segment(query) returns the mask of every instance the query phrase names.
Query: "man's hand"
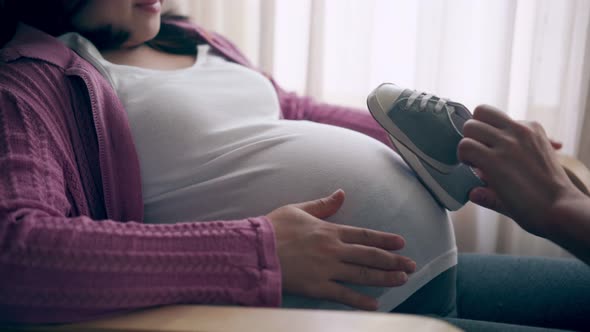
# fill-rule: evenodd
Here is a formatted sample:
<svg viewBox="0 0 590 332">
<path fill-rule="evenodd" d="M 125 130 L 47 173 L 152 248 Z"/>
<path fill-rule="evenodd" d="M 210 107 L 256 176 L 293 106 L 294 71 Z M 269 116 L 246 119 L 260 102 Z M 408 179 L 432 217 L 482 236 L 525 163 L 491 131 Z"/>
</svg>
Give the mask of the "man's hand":
<svg viewBox="0 0 590 332">
<path fill-rule="evenodd" d="M 470 199 L 476 203 L 507 215 L 515 220 L 526 230 L 537 235 L 547 237 L 556 222 L 561 222 L 555 215 L 563 201 L 578 198 L 582 194 L 570 181 L 558 160 L 554 150 L 561 147 L 560 143 L 549 141 L 543 128 L 536 122 L 516 122 L 504 113 L 489 106 L 480 106 L 475 109 L 473 119 L 466 122 L 464 126 L 464 139 L 459 143 L 458 152 L 460 160 L 475 167 L 489 187 L 475 188 L 470 194 Z"/>
<path fill-rule="evenodd" d="M 377 310 L 377 299 L 358 293 L 338 282 L 345 282 L 369 286 L 390 287 L 399 286 L 407 282 L 407 274 L 415 270 L 416 264 L 408 258 L 390 252 L 404 247 L 404 239 L 398 235 L 353 227 L 334 224 L 322 220 L 336 213 L 344 202 L 344 192 L 340 189 L 330 196 L 312 201 L 284 206 L 273 211 L 267 215 L 274 226 L 278 253 L 282 272 L 283 289 L 290 293 L 339 302 L 359 309 Z"/>
</svg>

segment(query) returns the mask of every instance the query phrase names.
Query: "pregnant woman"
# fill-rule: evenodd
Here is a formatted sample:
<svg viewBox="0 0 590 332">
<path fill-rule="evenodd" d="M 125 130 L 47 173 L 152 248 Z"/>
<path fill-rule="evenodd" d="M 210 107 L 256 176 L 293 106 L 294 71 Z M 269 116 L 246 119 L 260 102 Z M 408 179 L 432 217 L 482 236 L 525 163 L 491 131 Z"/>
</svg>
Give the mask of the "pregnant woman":
<svg viewBox="0 0 590 332">
<path fill-rule="evenodd" d="M 161 17 L 161 0 L 15 1 L 5 1 L 3 37 L 0 59 L 0 249 L 0 275 L 0 320 L 18 322 L 70 322 L 145 307 L 178 303 L 210 303 L 321 308 L 357 308 L 445 314 L 453 309 L 457 255 L 451 221 L 388 144 L 385 133 L 368 113 L 322 104 L 285 92 L 266 76 L 252 68 L 240 52 L 223 37 L 209 33 L 177 17 Z"/>
</svg>

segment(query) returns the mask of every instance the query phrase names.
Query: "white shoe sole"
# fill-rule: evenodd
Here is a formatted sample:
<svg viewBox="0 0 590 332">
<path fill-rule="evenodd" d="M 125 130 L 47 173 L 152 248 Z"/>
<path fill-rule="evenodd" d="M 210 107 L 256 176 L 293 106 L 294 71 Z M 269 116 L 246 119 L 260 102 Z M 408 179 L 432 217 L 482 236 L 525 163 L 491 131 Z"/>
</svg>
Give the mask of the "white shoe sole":
<svg viewBox="0 0 590 332">
<path fill-rule="evenodd" d="M 378 100 L 377 95 L 379 93 L 379 89 L 384 85 L 382 84 L 371 92 L 367 99 L 367 105 L 370 112 L 376 121 L 387 130 L 389 134 L 395 138 L 401 145 L 403 145 L 409 149 L 419 157 L 441 173 L 447 174 L 453 171 L 453 169 L 459 165 L 450 165 L 442 163 L 430 157 L 421 151 L 395 124 L 389 117 L 387 114 L 387 110 L 382 107 Z M 403 90 L 400 89 L 398 94 L 395 99 L 397 100 L 401 94 Z"/>
<path fill-rule="evenodd" d="M 451 211 L 456 211 L 465 205 L 455 199 L 442 187 L 440 185 L 437 180 L 432 177 L 421 161 L 421 159 L 404 145 L 391 135 L 389 137 L 395 147 L 398 149 L 399 153 L 403 159 L 417 174 L 420 180 L 442 206 Z"/>
</svg>

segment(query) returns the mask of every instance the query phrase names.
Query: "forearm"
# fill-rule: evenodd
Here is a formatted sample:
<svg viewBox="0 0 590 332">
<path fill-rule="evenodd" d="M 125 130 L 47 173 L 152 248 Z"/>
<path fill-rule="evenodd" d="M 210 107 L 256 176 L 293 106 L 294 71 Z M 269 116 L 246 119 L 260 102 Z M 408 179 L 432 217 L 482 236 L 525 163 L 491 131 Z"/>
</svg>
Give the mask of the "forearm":
<svg viewBox="0 0 590 332">
<path fill-rule="evenodd" d="M 551 214 L 551 220 L 547 223 L 551 225 L 547 232 L 546 237 L 564 248 L 583 261 L 590 265 L 590 198 L 580 195 L 577 197 L 565 200 L 556 205 Z"/>
<path fill-rule="evenodd" d="M 160 305 L 187 303 L 219 303 L 264 306 L 276 306 L 280 304 L 281 280 L 272 227 L 265 217 L 219 222 L 199 222 L 158 225 L 150 225 L 133 222 L 97 221 L 85 217 L 73 218 L 50 217 L 40 211 L 16 212 L 0 219 L 0 273 L 4 281 L 0 284 L 0 321 L 24 323 L 49 323 L 70 322 L 97 318 L 101 315 Z"/>
</svg>

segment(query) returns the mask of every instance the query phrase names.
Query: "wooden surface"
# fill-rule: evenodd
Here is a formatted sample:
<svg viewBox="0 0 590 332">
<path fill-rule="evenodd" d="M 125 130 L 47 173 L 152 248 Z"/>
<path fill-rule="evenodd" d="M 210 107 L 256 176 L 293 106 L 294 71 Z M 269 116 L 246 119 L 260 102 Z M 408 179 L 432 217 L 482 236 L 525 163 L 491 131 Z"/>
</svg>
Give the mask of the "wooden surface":
<svg viewBox="0 0 590 332">
<path fill-rule="evenodd" d="M 321 331 L 356 332 L 425 331 L 432 332 L 454 332 L 460 330 L 443 321 L 419 316 L 384 313 L 370 313 L 366 312 L 278 309 L 207 306 L 169 306 L 86 323 L 57 326 L 40 326 L 17 329 L 21 331 L 66 331 L 71 332 L 86 331 L 90 332 L 137 331 L 144 331 L 197 332 L 195 331 L 222 332 L 236 331 L 247 332 L 268 332 L 272 331 L 291 332 L 317 332 Z"/>
</svg>

